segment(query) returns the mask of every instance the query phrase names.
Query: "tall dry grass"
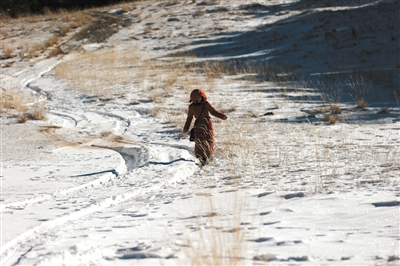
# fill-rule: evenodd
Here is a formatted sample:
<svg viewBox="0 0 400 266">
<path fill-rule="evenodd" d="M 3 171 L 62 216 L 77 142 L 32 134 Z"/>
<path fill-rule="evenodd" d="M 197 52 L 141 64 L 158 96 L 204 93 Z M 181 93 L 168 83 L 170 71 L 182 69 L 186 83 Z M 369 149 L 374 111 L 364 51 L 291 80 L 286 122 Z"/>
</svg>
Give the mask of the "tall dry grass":
<svg viewBox="0 0 400 266">
<path fill-rule="evenodd" d="M 359 76 L 355 77 L 349 77 L 351 78 L 345 80 L 344 82 L 344 86 L 348 88 L 348 93 L 352 98 L 356 104 L 356 106 L 363 109 L 367 107 L 367 97 L 369 94 L 371 89 L 369 85 L 370 84 L 367 84 L 362 76 Z"/>
<path fill-rule="evenodd" d="M 46 120 L 46 102 L 40 101 L 36 96 L 31 94 L 27 94 L 19 90 L 13 89 L 14 90 L 4 91 L 2 89 L 0 96 L 0 114 L 6 114 L 16 118 L 18 122 L 25 123 L 30 119 L 37 120 Z"/>
<path fill-rule="evenodd" d="M 123 94 L 130 86 L 134 81 L 135 72 L 134 68 L 138 62 L 139 56 L 135 53 L 119 53 L 112 49 L 106 49 L 92 52 L 85 52 L 80 54 L 74 58 L 67 60 L 60 64 L 55 69 L 56 75 L 70 82 L 73 86 L 73 87 L 90 95 L 105 97 Z"/>
<path fill-rule="evenodd" d="M 149 59 L 147 54 L 139 52 L 118 51 L 112 48 L 107 48 L 92 52 L 85 52 L 74 58 L 59 64 L 56 68 L 56 75 L 69 81 L 78 89 L 92 95 L 102 96 L 113 94 L 122 94 L 137 89 L 151 101 L 156 102 L 163 103 L 163 99 L 175 96 L 177 92 L 183 92 L 188 93 L 192 90 L 210 82 L 205 79 L 203 75 L 197 72 L 197 68 L 182 61 L 160 60 Z M 211 88 L 206 85 L 206 89 Z"/>
<path fill-rule="evenodd" d="M 11 58 L 17 56 L 30 59 L 37 57 L 44 53 L 47 49 L 60 43 L 61 39 L 74 29 L 86 25 L 91 21 L 92 17 L 89 13 L 81 10 L 75 11 L 65 11 L 67 10 L 51 11 L 50 9 L 46 9 L 43 14 L 28 14 L 15 18 L 11 18 L 4 15 L 1 16 L 0 21 L 2 26 L 1 31 L 3 37 L 1 49 L 4 58 Z M 35 35 L 37 31 L 43 31 L 47 32 L 50 26 L 54 34 L 45 33 L 44 36 L 48 39 L 38 40 Z M 53 50 L 50 54 L 51 56 L 59 54 L 59 50 L 56 54 Z"/>
<path fill-rule="evenodd" d="M 43 14 L 33 14 L 31 13 L 22 15 L 17 18 L 13 18 L 6 15 L 8 14 L 2 14 L 0 17 L 0 23 L 3 24 L 14 23 L 18 22 L 18 24 L 25 27 L 30 24 L 35 23 L 41 23 L 37 26 L 43 25 L 47 21 L 57 21 L 57 23 L 63 22 L 64 23 L 70 23 L 71 27 L 74 28 L 82 26 L 86 24 L 91 19 L 91 15 L 87 12 L 83 10 L 69 10 L 61 9 L 56 11 L 45 7 Z"/>
<path fill-rule="evenodd" d="M 187 255 L 192 265 L 239 265 L 245 256 L 246 245 L 245 236 L 246 232 L 242 224 L 243 218 L 243 212 L 247 205 L 245 198 L 244 192 L 238 190 L 229 193 L 212 195 L 212 189 L 204 189 L 205 182 L 211 188 L 210 182 L 204 181 L 199 187 L 199 191 L 195 193 L 198 196 L 190 200 L 191 217 L 182 216 L 182 219 L 190 219 L 192 226 L 186 236 Z M 208 177 L 203 175 L 201 178 L 206 181 Z"/>
<path fill-rule="evenodd" d="M 27 106 L 28 102 L 26 95 L 21 92 L 17 90 L 5 91 L 2 90 L 0 96 L 1 103 L 1 107 L 0 110 L 1 114 L 8 113 L 9 113 L 14 110 L 18 113 L 24 113 L 28 110 Z"/>
<path fill-rule="evenodd" d="M 46 107 L 47 103 L 43 101 L 39 102 L 35 102 L 31 107 L 31 118 L 35 120 L 45 120 L 47 119 L 46 112 Z"/>
<path fill-rule="evenodd" d="M 256 123 L 249 118 L 237 118 L 233 120 L 224 121 L 216 126 L 218 169 L 205 167 L 204 171 L 210 171 L 209 174 L 223 173 L 226 183 L 241 186 L 252 186 L 283 194 L 292 191 L 301 191 L 307 194 L 322 193 L 329 193 L 339 187 L 343 189 L 359 186 L 357 179 L 352 178 L 378 178 L 379 182 L 389 182 L 389 177 L 394 174 L 395 169 L 399 164 L 392 155 L 399 154 L 399 150 L 388 141 L 388 146 L 383 147 L 379 142 L 379 137 L 373 138 L 367 144 L 353 145 L 358 133 L 344 124 L 338 129 L 323 125 L 318 127 L 312 124 L 293 124 L 274 122 Z M 368 177 L 359 176 L 359 172 L 368 173 Z M 394 141 L 394 136 L 389 136 Z"/>
<path fill-rule="evenodd" d="M 1 44 L 2 54 L 3 52 L 3 57 L 4 59 L 8 59 L 14 57 L 15 55 L 15 49 L 16 51 L 15 47 L 14 47 L 9 44 L 3 44 L 2 46 Z"/>
</svg>

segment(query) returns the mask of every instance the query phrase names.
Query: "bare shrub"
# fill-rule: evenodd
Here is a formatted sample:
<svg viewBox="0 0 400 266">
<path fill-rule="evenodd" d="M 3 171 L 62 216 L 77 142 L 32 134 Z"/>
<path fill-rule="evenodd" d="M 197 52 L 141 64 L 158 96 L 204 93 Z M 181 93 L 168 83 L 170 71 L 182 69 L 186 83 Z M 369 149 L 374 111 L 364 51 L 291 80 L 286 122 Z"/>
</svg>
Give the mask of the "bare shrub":
<svg viewBox="0 0 400 266">
<path fill-rule="evenodd" d="M 46 102 L 42 101 L 43 102 L 38 102 L 34 104 L 31 111 L 31 115 L 32 119 L 37 120 L 46 120 Z"/>
<path fill-rule="evenodd" d="M 370 89 L 370 85 L 366 84 L 363 77 L 349 77 L 351 78 L 345 80 L 344 85 L 349 88 L 348 94 L 350 95 L 356 104 L 356 106 L 360 108 L 364 108 L 367 107 L 366 97 L 368 96 Z"/>
<path fill-rule="evenodd" d="M 21 53 L 21 58 L 27 58 L 29 59 L 34 58 L 40 55 L 47 47 L 47 41 L 45 44 L 31 43 L 27 42 L 29 43 L 22 44 L 20 49 Z"/>
<path fill-rule="evenodd" d="M 70 30 L 70 28 L 68 27 L 63 26 L 61 27 L 60 28 L 60 33 L 59 33 L 61 37 L 66 36 Z"/>
<path fill-rule="evenodd" d="M 162 93 L 161 95 L 159 91 L 155 90 L 154 90 L 151 95 L 150 98 L 151 101 L 157 103 L 161 103 L 165 102 L 165 97 L 163 97 Z"/>
<path fill-rule="evenodd" d="M 31 58 L 35 57 L 35 52 L 34 50 L 36 49 L 32 49 L 32 47 L 28 45 L 25 44 L 20 47 L 21 54 L 20 52 L 21 58 Z"/>
<path fill-rule="evenodd" d="M 1 95 L 1 113 L 6 113 L 16 118 L 19 123 L 24 123 L 28 120 L 27 115 L 27 103 L 28 101 L 26 95 L 24 95 L 21 91 L 15 90 L 10 90 L 12 91 L 3 92 Z"/>
<path fill-rule="evenodd" d="M 56 56 L 64 53 L 60 47 L 55 47 L 57 48 L 52 49 L 49 54 L 48 57 L 51 58 L 49 57 L 54 57 Z"/>
<path fill-rule="evenodd" d="M 27 113 L 21 113 L 17 115 L 14 116 L 16 117 L 18 122 L 21 123 L 26 123 L 28 120 Z"/>
<path fill-rule="evenodd" d="M 0 114 L 6 113 L 13 117 L 17 118 L 18 122 L 25 123 L 29 119 L 42 120 L 46 119 L 46 102 L 38 102 L 37 96 L 32 95 L 28 95 L 20 90 L 12 89 L 14 90 L 5 91 L 1 93 L 0 102 L 1 107 L 0 110 Z M 34 102 L 34 104 L 30 105 L 31 102 Z"/>
<path fill-rule="evenodd" d="M 9 90 L 11 91 L 6 91 L 1 93 L 1 109 L 2 113 L 7 113 L 12 111 L 13 110 L 17 111 L 19 113 L 25 113 L 27 110 L 27 106 L 28 100 L 25 94 L 18 90 Z"/>
<path fill-rule="evenodd" d="M 13 57 L 14 55 L 15 48 L 9 45 L 3 45 L 2 48 L 3 55 L 4 59 L 8 59 Z"/>
<path fill-rule="evenodd" d="M 57 36 L 54 35 L 52 36 L 46 41 L 44 47 L 45 45 L 45 49 L 46 48 L 50 47 L 58 43 L 59 39 Z"/>
<path fill-rule="evenodd" d="M 157 108 L 153 108 L 149 111 L 149 115 L 154 117 L 159 116 L 160 116 L 160 115 L 162 112 L 162 108 L 155 107 Z"/>
<path fill-rule="evenodd" d="M 330 114 L 335 115 L 340 114 L 342 113 L 342 109 L 337 105 L 331 105 L 330 108 Z"/>
<path fill-rule="evenodd" d="M 366 99 L 360 99 L 360 100 L 356 102 L 356 107 L 359 108 L 364 109 L 368 106 L 366 101 L 364 100 Z"/>
<path fill-rule="evenodd" d="M 329 114 L 325 116 L 325 120 L 330 124 L 335 124 L 339 121 L 338 120 L 337 116 L 330 114 Z"/>
</svg>

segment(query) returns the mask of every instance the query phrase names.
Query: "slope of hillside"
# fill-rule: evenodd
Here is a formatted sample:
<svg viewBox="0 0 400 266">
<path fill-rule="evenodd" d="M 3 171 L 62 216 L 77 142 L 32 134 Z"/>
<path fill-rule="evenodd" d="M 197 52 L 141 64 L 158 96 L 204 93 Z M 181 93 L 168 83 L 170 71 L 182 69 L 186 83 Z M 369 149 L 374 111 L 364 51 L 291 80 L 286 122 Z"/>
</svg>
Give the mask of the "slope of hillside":
<svg viewBox="0 0 400 266">
<path fill-rule="evenodd" d="M 399 67 L 399 1 L 385 0 L 319 1 L 299 0 L 245 1 L 193 1 L 144 1 L 91 10 L 88 16 L 78 13 L 4 21 L 2 25 L 1 70 L 1 265 L 337 265 L 399 265 L 400 150 Z M 212 104 L 229 117 L 227 121 L 214 119 L 216 134 L 215 159 L 208 165 L 200 169 L 193 155 L 193 145 L 181 131 L 187 112 L 189 93 L 196 88 L 205 89 Z M 35 49 L 26 49 L 26 44 L 43 44 Z"/>
</svg>

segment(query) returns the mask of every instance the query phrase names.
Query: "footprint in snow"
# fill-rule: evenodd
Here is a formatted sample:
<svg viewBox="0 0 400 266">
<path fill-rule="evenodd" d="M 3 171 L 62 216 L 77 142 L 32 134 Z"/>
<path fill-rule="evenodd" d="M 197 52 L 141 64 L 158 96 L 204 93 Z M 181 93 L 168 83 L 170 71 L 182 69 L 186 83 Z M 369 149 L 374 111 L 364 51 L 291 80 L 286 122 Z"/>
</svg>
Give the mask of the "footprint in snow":
<svg viewBox="0 0 400 266">
<path fill-rule="evenodd" d="M 376 207 L 391 207 L 400 206 L 400 201 L 389 201 L 387 202 L 379 202 L 373 203 L 371 204 L 375 206 Z"/>
<path fill-rule="evenodd" d="M 279 221 L 275 221 L 273 222 L 266 222 L 262 224 L 265 225 L 267 225 L 265 226 L 276 224 L 281 222 Z"/>
<path fill-rule="evenodd" d="M 285 199 L 291 199 L 297 197 L 305 197 L 305 196 L 304 192 L 296 192 L 298 193 L 293 193 L 287 194 L 283 196 Z"/>
<path fill-rule="evenodd" d="M 260 237 L 260 238 L 249 240 L 250 241 L 257 242 L 255 243 L 260 243 L 270 241 L 274 239 L 275 238 L 269 237 Z"/>
</svg>

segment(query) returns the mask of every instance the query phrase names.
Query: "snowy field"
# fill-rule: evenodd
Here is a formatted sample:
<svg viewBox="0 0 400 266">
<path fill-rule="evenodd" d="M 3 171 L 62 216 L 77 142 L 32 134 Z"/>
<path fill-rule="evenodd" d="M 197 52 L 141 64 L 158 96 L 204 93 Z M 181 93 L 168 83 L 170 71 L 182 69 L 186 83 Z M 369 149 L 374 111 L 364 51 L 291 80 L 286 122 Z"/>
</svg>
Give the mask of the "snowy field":
<svg viewBox="0 0 400 266">
<path fill-rule="evenodd" d="M 26 57 L 22 48 L 26 43 L 39 43 L 60 32 L 60 19 L 10 20 L 2 22 L 1 92 L 8 97 L 26 95 L 26 111 L 43 106 L 45 118 L 21 120 L 21 115 L 12 109 L 1 114 L 1 265 L 399 265 L 399 240 L 400 199 L 399 20 L 400 4 L 397 0 L 317 1 L 310 0 L 230 1 L 195 1 L 144 1 L 91 10 L 92 24 L 77 27 L 58 39 L 58 43 L 33 57 Z M 197 88 L 205 89 L 212 105 L 229 116 L 227 121 L 214 119 L 216 134 L 216 157 L 211 163 L 200 169 L 193 155 L 193 144 L 181 133 L 186 117 L 190 91 Z M 5 47 L 15 46 L 15 54 L 6 57 Z"/>
</svg>

